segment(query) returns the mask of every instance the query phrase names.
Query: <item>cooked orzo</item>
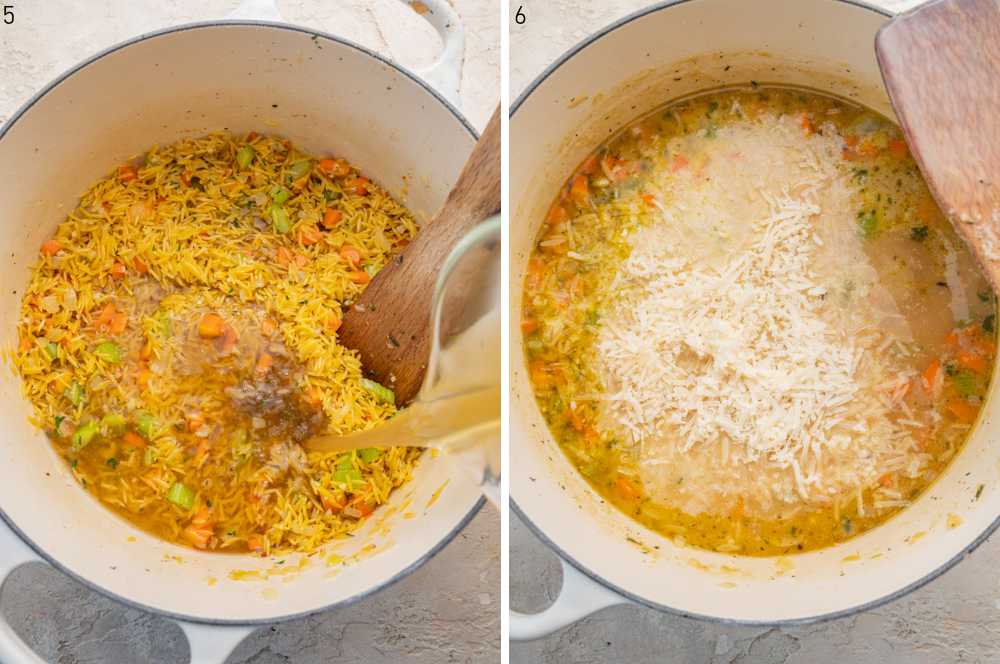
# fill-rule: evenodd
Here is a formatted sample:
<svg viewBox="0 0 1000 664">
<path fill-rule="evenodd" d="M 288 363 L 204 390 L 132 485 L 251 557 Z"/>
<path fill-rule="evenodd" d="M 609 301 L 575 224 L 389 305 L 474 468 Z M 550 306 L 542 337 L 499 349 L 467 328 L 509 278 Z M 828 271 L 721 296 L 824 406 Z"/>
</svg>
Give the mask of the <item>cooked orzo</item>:
<svg viewBox="0 0 1000 664">
<path fill-rule="evenodd" d="M 36 419 L 79 482 L 110 508 L 137 525 L 168 540 L 202 549 L 232 552 L 307 551 L 355 529 L 409 477 L 420 452 L 405 447 L 338 454 L 306 453 L 299 443 L 317 432 L 343 433 L 375 426 L 395 412 L 393 391 L 365 378 L 357 355 L 336 342 L 341 313 L 392 255 L 417 232 L 411 213 L 343 159 L 311 157 L 277 136 L 215 134 L 150 150 L 95 184 L 42 248 L 23 299 L 15 363 Z"/>
</svg>

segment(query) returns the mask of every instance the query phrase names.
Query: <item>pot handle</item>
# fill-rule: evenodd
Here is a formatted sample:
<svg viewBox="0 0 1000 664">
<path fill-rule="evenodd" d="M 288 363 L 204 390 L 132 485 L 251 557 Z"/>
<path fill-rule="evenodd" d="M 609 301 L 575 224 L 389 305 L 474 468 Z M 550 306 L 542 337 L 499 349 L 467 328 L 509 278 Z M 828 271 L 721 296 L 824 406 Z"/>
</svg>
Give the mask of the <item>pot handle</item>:
<svg viewBox="0 0 1000 664">
<path fill-rule="evenodd" d="M 231 626 L 199 624 L 176 620 L 188 639 L 190 650 L 190 664 L 222 664 L 236 647 L 254 628 L 250 626 Z M 0 519 L 0 588 L 4 586 L 11 572 L 25 563 L 45 561 L 8 525 L 5 519 Z M 1 612 L 0 615 L 0 663 L 15 662 L 29 664 L 47 664 L 11 627 Z"/>
<path fill-rule="evenodd" d="M 554 603 L 540 613 L 532 614 L 524 614 L 512 610 L 510 614 L 509 633 L 512 640 L 526 641 L 544 637 L 583 618 L 604 608 L 621 604 L 629 604 L 631 601 L 594 581 L 561 558 L 560 559 L 563 575 L 562 587 Z"/>
<path fill-rule="evenodd" d="M 465 47 L 465 38 L 464 27 L 458 15 L 447 0 L 398 0 L 403 4 L 414 10 L 438 32 L 443 45 L 441 53 L 431 65 L 413 69 L 416 73 L 428 83 L 450 103 L 457 108 L 461 107 L 460 91 Z M 261 20 L 284 22 L 275 0 L 243 0 L 239 6 L 227 15 L 226 19 L 243 20 Z"/>
<path fill-rule="evenodd" d="M 413 69 L 419 75 L 456 108 L 461 108 L 460 90 L 465 50 L 465 34 L 462 22 L 448 0 L 398 0 L 415 11 L 437 31 L 443 44 L 442 50 L 436 61 L 427 66 Z"/>
</svg>

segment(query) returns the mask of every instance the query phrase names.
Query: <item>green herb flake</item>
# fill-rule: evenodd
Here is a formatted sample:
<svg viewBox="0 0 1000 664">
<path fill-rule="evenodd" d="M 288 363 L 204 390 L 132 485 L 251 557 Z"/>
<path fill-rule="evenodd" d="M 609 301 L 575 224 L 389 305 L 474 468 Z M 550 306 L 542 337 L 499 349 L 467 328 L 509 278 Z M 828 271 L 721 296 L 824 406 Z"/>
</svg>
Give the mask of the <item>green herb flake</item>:
<svg viewBox="0 0 1000 664">
<path fill-rule="evenodd" d="M 925 240 L 928 236 L 929 232 L 929 227 L 927 225 L 911 227 L 910 232 L 910 239 L 916 241 L 921 242 Z"/>
<path fill-rule="evenodd" d="M 84 388 L 78 383 L 74 382 L 62 393 L 71 404 L 76 407 L 80 407 L 84 400 L 85 396 Z"/>
<path fill-rule="evenodd" d="M 989 333 L 993 333 L 995 329 L 995 321 L 996 317 L 995 314 L 988 314 L 984 319 L 982 323 L 982 327 L 985 331 Z"/>
<path fill-rule="evenodd" d="M 985 486 L 984 484 L 979 484 L 976 491 L 975 496 L 975 500 L 979 500 L 984 490 Z"/>
<path fill-rule="evenodd" d="M 74 451 L 80 451 L 90 443 L 99 432 L 98 422 L 92 421 L 77 428 L 71 439 L 71 446 Z"/>
<path fill-rule="evenodd" d="M 976 377 L 969 371 L 962 370 L 957 372 L 952 376 L 956 390 L 961 397 L 968 397 L 974 395 L 977 390 L 977 384 Z"/>
<path fill-rule="evenodd" d="M 106 465 L 111 468 L 113 469 L 117 469 L 119 462 L 116 458 L 112 457 L 106 460 Z"/>
</svg>

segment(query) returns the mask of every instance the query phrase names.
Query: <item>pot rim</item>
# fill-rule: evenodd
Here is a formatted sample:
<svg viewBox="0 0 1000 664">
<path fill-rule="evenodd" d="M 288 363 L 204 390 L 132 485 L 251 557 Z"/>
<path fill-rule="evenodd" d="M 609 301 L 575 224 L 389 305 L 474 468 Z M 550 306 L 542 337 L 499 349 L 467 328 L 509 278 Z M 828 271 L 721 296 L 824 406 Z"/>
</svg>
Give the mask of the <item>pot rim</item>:
<svg viewBox="0 0 1000 664">
<path fill-rule="evenodd" d="M 769 621 L 752 620 L 748 621 L 689 612 L 653 601 L 625 590 L 582 564 L 547 535 L 532 521 L 511 495 L 509 499 L 510 509 L 528 528 L 536 536 L 560 557 L 592 581 L 633 602 L 664 613 L 717 624 L 773 627 L 801 625 L 827 621 L 880 607 L 926 585 L 948 571 L 985 541 L 1000 525 L 1000 515 L 970 543 L 952 558 L 915 581 L 894 592 L 861 604 L 837 611 L 798 618 Z M 571 47 L 546 68 L 528 85 L 511 106 L 509 117 L 512 121 L 517 111 L 533 92 L 561 67 L 579 52 L 631 22 L 653 13 L 698 0 L 667 0 L 632 13 L 608 25 Z M 860 0 L 830 0 L 867 10 L 887 18 L 894 17 L 893 13 Z"/>
<path fill-rule="evenodd" d="M 478 500 L 448 533 L 411 564 L 395 574 L 348 598 L 309 610 L 249 620 L 207 618 L 169 611 L 124 597 L 70 570 L 38 545 L 20 529 L 0 506 L 0 520 L 45 562 L 67 576 L 102 595 L 127 606 L 168 618 L 185 622 L 219 626 L 259 626 L 292 620 L 351 605 L 399 581 L 433 558 L 462 531 L 485 504 L 486 499 L 480 495 Z M 72 76 L 107 56 L 143 42 L 175 33 L 201 29 L 234 26 L 269 28 L 301 33 L 353 49 L 394 69 L 421 87 L 448 110 L 474 140 L 480 135 L 459 110 L 419 76 L 376 52 L 354 42 L 320 30 L 275 21 L 223 19 L 188 23 L 148 32 L 113 45 L 87 57 L 49 82 L 20 106 L 0 128 L 0 147 L 5 136 L 18 120 L 49 93 Z"/>
</svg>

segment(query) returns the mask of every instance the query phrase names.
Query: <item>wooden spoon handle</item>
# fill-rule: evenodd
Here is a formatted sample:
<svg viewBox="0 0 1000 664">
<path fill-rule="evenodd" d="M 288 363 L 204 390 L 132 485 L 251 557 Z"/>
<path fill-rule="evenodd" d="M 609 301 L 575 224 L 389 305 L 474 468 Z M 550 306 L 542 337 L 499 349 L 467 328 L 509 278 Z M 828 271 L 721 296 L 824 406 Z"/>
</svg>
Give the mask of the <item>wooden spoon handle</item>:
<svg viewBox="0 0 1000 664">
<path fill-rule="evenodd" d="M 500 209 L 500 111 L 498 107 L 476 145 L 443 207 L 431 221 L 423 226 L 412 243 L 379 272 L 354 304 L 345 313 L 339 335 L 340 343 L 358 351 L 367 372 L 377 381 L 394 389 L 398 404 L 408 403 L 418 392 L 426 370 L 431 338 L 431 306 L 433 291 L 440 267 L 458 240 L 476 225 Z"/>
<path fill-rule="evenodd" d="M 996 289 L 1000 286 L 1000 94 L 1000 4 L 995 0 L 938 0 L 900 15 L 881 29 L 876 40 L 876 52 L 889 97 L 906 136 L 907 142 L 938 204 L 974 252 Z"/>
</svg>

